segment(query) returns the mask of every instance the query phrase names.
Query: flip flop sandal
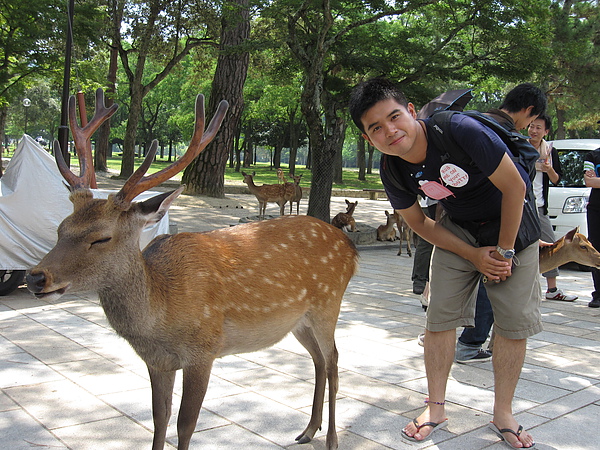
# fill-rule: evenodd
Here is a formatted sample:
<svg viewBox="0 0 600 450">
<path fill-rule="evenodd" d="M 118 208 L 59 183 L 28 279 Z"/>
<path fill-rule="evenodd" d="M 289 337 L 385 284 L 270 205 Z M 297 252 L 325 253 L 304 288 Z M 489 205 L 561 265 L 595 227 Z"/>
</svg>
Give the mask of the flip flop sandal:
<svg viewBox="0 0 600 450">
<path fill-rule="evenodd" d="M 415 442 L 420 442 L 427 439 L 431 437 L 433 433 L 436 429 L 446 427 L 448 419 L 446 419 L 440 423 L 430 422 L 426 422 L 421 425 L 418 425 L 417 419 L 413 419 L 413 423 L 417 429 L 417 433 L 424 427 L 429 426 L 433 428 L 430 433 L 426 438 L 422 440 L 418 440 L 411 436 L 407 435 L 403 428 L 402 433 L 402 437 L 410 441 Z"/>
<path fill-rule="evenodd" d="M 517 432 L 509 428 L 500 429 L 492 422 L 490 422 L 489 427 L 505 444 L 514 449 L 531 449 L 535 448 L 535 442 L 529 447 L 515 447 L 508 442 L 503 435 L 503 433 L 510 433 L 517 437 L 520 442 L 520 436 L 523 430 L 523 426 L 519 425 Z"/>
</svg>

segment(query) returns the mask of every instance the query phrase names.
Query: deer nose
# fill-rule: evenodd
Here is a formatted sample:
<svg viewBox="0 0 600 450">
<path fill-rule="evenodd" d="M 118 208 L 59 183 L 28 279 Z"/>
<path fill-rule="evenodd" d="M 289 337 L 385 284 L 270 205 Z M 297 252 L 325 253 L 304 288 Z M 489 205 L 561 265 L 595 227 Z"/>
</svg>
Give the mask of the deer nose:
<svg viewBox="0 0 600 450">
<path fill-rule="evenodd" d="M 37 293 L 41 292 L 44 288 L 46 284 L 46 277 L 44 272 L 28 272 L 26 275 L 26 281 L 28 290 L 33 293 Z"/>
</svg>

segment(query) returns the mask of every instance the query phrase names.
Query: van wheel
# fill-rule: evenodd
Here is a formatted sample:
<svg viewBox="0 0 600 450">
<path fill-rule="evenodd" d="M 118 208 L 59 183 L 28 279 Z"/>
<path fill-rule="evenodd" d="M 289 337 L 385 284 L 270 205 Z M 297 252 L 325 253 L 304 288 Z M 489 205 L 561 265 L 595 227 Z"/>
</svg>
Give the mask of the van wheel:
<svg viewBox="0 0 600 450">
<path fill-rule="evenodd" d="M 24 281 L 26 270 L 0 270 L 0 296 L 4 296 L 9 294 L 18 288 Z"/>
</svg>

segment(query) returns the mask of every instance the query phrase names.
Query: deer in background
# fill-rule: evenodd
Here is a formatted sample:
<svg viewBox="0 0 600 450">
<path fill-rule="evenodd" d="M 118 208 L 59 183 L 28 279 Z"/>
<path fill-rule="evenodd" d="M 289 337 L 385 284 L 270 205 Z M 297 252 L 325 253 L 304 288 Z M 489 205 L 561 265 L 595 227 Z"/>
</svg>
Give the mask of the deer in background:
<svg viewBox="0 0 600 450">
<path fill-rule="evenodd" d="M 278 183 L 281 184 L 286 184 L 286 180 L 285 175 L 282 169 L 281 168 L 277 168 L 277 173 Z"/>
<path fill-rule="evenodd" d="M 70 196 L 75 211 L 59 225 L 57 245 L 27 275 L 28 289 L 38 298 L 53 301 L 68 293 L 96 291 L 111 327 L 129 343 L 147 365 L 151 381 L 154 428 L 153 450 L 163 449 L 170 415 L 175 374 L 178 369 L 183 369 L 183 391 L 178 420 L 178 450 L 188 449 L 207 387 L 214 359 L 222 356 L 259 350 L 273 345 L 291 332 L 308 351 L 315 365 L 315 386 L 312 411 L 308 425 L 296 439 L 301 443 L 309 442 L 321 426 L 325 389 L 328 383 L 329 422 L 326 441 L 328 450 L 338 446 L 335 422 L 335 407 L 338 384 L 337 352 L 334 335 L 344 291 L 357 268 L 357 251 L 343 232 L 310 216 L 290 216 L 203 233 L 185 233 L 158 236 L 141 252 L 138 244 L 141 230 L 161 218 L 184 188 L 161 194 L 142 202 L 133 202 L 137 195 L 160 184 L 185 168 L 216 135 L 228 106 L 223 101 L 204 132 L 204 99 L 199 95 L 196 101 L 196 123 L 188 150 L 178 161 L 154 174 L 144 177 L 157 151 L 157 141 L 153 142 L 145 160 L 118 192 L 107 199 L 93 199 L 86 178 L 91 156 L 82 150 L 96 129 L 113 114 L 116 108 L 105 108 L 103 92 L 98 90 L 95 115 L 87 126 L 79 127 L 76 121 L 74 96 L 69 100 L 69 117 L 82 172 L 79 177 L 74 175 L 63 160 L 59 145 L 54 143 L 59 169 L 73 190 Z"/>
<path fill-rule="evenodd" d="M 390 215 L 386 209 L 385 214 L 387 218 L 386 224 L 378 226 L 377 231 L 377 240 L 382 241 L 394 241 L 397 239 L 396 230 L 395 226 L 398 224 L 399 214 L 395 211 Z"/>
<path fill-rule="evenodd" d="M 540 247 L 539 252 L 539 259 L 540 273 L 544 273 L 569 262 L 574 262 L 591 267 L 600 268 L 600 254 L 592 245 L 586 237 L 579 232 L 579 226 L 556 241 L 552 246 Z"/>
<path fill-rule="evenodd" d="M 402 244 L 404 240 L 406 243 L 408 256 L 412 258 L 412 248 L 411 248 L 414 238 L 414 233 L 408 224 L 403 218 L 402 216 L 398 214 L 398 218 L 397 225 L 399 233 L 399 241 L 400 239 L 399 249 L 397 255 L 401 256 L 402 252 Z"/>
<path fill-rule="evenodd" d="M 286 198 L 286 194 L 285 185 L 281 184 L 264 184 L 260 186 L 255 185 L 253 177 L 255 176 L 255 172 L 249 174 L 242 172 L 244 184 L 246 183 L 251 193 L 255 195 L 259 203 L 258 215 L 261 219 L 265 217 L 267 202 L 274 202 L 278 204 L 280 208 L 280 215 L 284 216 L 284 208 L 287 201 Z"/>
<path fill-rule="evenodd" d="M 291 175 L 294 181 L 292 182 L 288 182 L 285 184 L 286 190 L 286 200 L 290 202 L 290 214 L 292 214 L 293 207 L 294 201 L 296 204 L 297 210 L 296 214 L 299 215 L 299 208 L 300 202 L 302 198 L 302 189 L 300 185 L 300 181 L 303 175 Z"/>
<path fill-rule="evenodd" d="M 345 199 L 347 205 L 347 209 L 345 213 L 339 213 L 335 216 L 330 224 L 345 231 L 356 232 L 356 223 L 353 217 L 353 213 L 359 201 L 351 202 Z"/>
</svg>

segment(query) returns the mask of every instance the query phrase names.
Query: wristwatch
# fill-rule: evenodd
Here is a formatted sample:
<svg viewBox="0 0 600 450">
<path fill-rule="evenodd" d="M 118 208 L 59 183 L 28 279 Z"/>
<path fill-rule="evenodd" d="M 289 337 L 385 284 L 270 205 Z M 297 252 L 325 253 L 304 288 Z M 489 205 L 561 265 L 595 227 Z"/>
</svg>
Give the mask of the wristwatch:
<svg viewBox="0 0 600 450">
<path fill-rule="evenodd" d="M 515 253 L 515 250 L 513 249 L 504 249 L 499 246 L 496 247 L 496 252 L 501 256 L 506 259 L 510 259 L 514 257 Z"/>
</svg>

